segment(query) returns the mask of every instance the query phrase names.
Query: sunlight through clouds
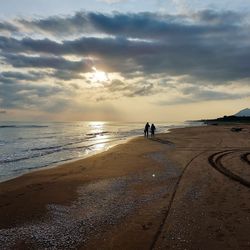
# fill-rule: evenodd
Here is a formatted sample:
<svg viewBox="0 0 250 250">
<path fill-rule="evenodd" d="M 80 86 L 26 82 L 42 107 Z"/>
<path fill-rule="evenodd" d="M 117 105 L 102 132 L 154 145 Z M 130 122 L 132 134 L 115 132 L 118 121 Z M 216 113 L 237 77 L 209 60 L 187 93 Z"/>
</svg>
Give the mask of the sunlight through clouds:
<svg viewBox="0 0 250 250">
<path fill-rule="evenodd" d="M 140 1 L 116 1 L 111 4 L 93 0 L 94 11 L 80 10 L 63 13 L 21 16 L 13 12 L 14 17 L 5 17 L 0 20 L 0 61 L 1 65 L 0 78 L 0 109 L 7 111 L 6 116 L 13 110 L 22 112 L 34 111 L 47 113 L 49 118 L 53 112 L 64 118 L 66 113 L 86 111 L 85 115 L 88 119 L 100 116 L 107 108 L 113 112 L 109 114 L 112 118 L 121 113 L 127 113 L 126 117 L 137 117 L 136 112 L 144 119 L 143 106 L 147 104 L 147 108 L 158 117 L 158 110 L 185 109 L 185 105 L 190 105 L 195 109 L 194 103 L 219 102 L 218 108 L 214 111 L 216 116 L 224 112 L 225 102 L 229 101 L 243 106 L 250 97 L 248 89 L 250 76 L 249 69 L 250 55 L 249 42 L 249 13 L 241 11 L 242 2 L 233 10 L 223 10 L 208 7 L 213 6 L 214 1 L 209 1 L 210 5 L 196 1 L 183 0 L 161 1 L 148 1 L 140 8 Z M 116 6 L 116 11 L 103 11 L 103 6 Z M 176 119 L 183 118 L 176 111 Z M 159 8 L 164 6 L 165 11 L 158 12 Z M 1 7 L 8 9 L 7 3 Z M 135 3 L 134 8 L 128 7 Z M 194 110 L 194 116 L 199 115 Z M 128 11 L 124 11 L 125 6 Z"/>
<path fill-rule="evenodd" d="M 92 74 L 91 81 L 94 83 L 100 83 L 105 82 L 109 80 L 108 75 L 106 72 L 102 71 L 96 69 L 96 67 L 92 67 L 93 72 Z"/>
</svg>

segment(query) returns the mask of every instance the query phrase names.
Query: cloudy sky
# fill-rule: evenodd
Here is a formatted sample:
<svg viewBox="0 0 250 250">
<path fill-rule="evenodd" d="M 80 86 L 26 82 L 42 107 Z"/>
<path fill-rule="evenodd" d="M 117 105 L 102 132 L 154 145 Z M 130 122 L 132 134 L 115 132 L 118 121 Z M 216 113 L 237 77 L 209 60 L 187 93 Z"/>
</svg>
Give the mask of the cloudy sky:
<svg viewBox="0 0 250 250">
<path fill-rule="evenodd" d="M 200 1 L 195 0 L 45 0 L 10 0 L 1 2 L 0 30 L 0 120 L 114 120 L 137 121 L 180 121 L 191 119 L 214 117 L 233 114 L 239 110 L 250 106 L 250 4 L 245 0 Z"/>
</svg>

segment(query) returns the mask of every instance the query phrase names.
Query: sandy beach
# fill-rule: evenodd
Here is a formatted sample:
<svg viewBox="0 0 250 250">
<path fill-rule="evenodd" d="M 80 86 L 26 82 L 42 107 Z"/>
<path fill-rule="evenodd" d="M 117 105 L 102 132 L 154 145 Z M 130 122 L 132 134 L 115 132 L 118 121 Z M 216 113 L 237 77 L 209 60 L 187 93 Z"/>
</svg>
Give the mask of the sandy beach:
<svg viewBox="0 0 250 250">
<path fill-rule="evenodd" d="M 85 159 L 65 164 L 55 168 L 34 172 L 0 184 L 0 249 L 168 249 L 226 249 L 239 250 L 250 249 L 250 125 L 226 126 L 222 125 L 176 129 L 166 134 L 159 134 L 152 138 L 139 137 L 128 142 L 117 146 L 107 151 Z M 241 131 L 237 132 L 231 131 L 232 127 L 242 127 Z"/>
</svg>

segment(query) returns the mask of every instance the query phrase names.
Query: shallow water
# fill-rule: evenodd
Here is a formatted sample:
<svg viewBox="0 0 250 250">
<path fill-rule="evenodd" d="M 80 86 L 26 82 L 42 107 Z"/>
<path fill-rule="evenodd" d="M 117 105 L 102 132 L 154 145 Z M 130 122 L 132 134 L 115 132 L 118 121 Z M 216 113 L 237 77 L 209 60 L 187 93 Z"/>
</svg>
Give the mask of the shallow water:
<svg viewBox="0 0 250 250">
<path fill-rule="evenodd" d="M 143 135 L 144 123 L 99 122 L 24 122 L 0 122 L 0 181 L 4 181 L 34 170 L 53 165 L 57 165 L 63 162 L 81 158 L 106 150 L 110 147 L 123 142 L 132 137 L 136 136 Z M 194 123 L 167 123 L 156 123 L 157 133 L 166 132 L 170 129 L 168 128 L 198 125 Z"/>
</svg>

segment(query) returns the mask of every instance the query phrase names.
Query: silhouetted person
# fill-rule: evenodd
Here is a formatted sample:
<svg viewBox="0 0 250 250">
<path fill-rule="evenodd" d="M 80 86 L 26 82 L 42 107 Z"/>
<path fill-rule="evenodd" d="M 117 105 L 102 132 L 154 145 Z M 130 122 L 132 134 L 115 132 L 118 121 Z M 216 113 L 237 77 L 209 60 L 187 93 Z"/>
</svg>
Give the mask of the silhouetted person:
<svg viewBox="0 0 250 250">
<path fill-rule="evenodd" d="M 147 136 L 148 138 L 148 134 L 150 126 L 148 122 L 147 122 L 145 126 L 144 133 L 145 138 Z"/>
<path fill-rule="evenodd" d="M 151 137 L 154 137 L 155 132 L 156 128 L 154 124 L 152 124 L 151 127 L 150 131 L 151 129 Z"/>
</svg>

